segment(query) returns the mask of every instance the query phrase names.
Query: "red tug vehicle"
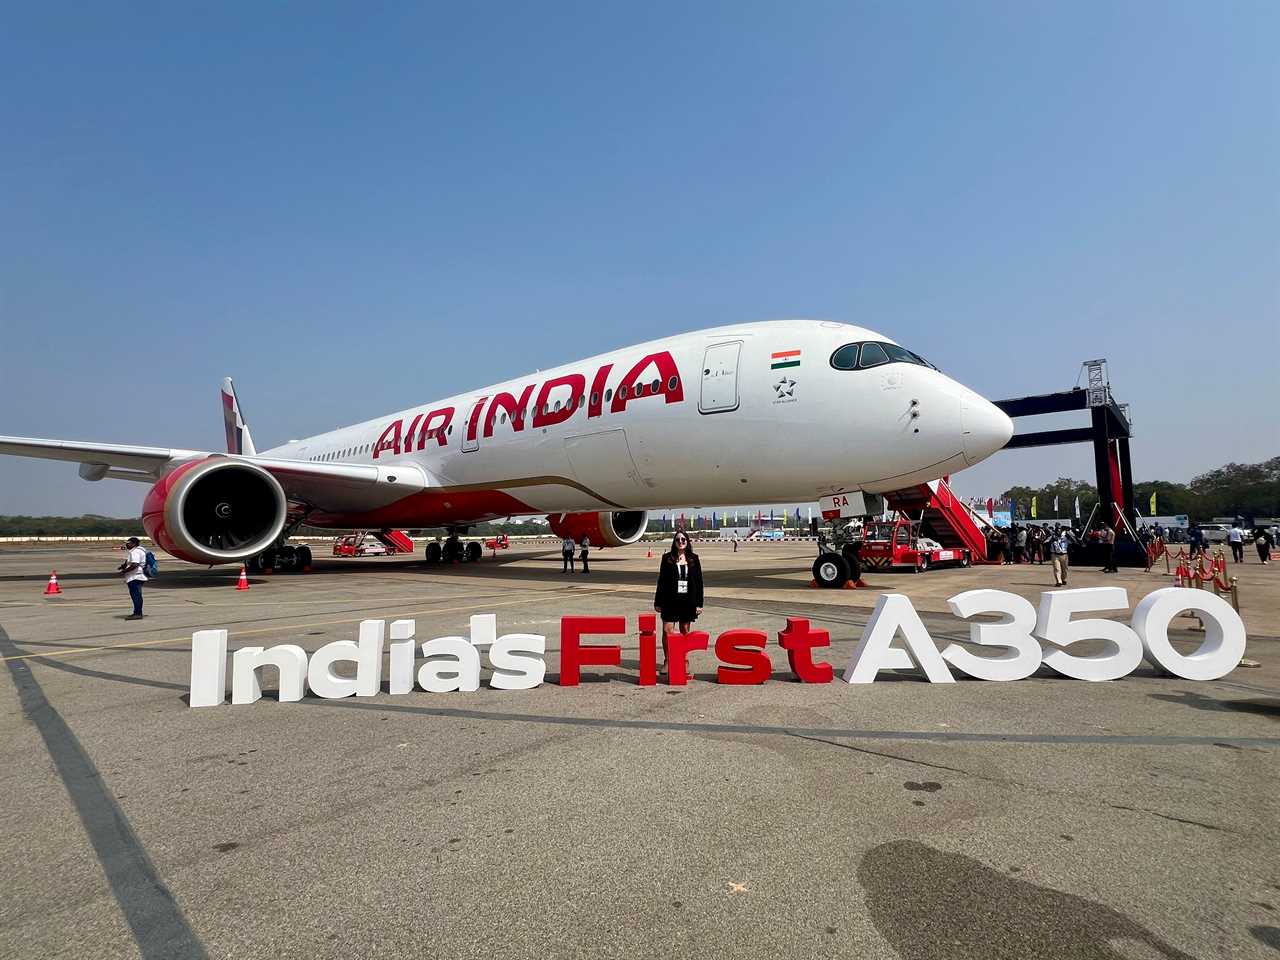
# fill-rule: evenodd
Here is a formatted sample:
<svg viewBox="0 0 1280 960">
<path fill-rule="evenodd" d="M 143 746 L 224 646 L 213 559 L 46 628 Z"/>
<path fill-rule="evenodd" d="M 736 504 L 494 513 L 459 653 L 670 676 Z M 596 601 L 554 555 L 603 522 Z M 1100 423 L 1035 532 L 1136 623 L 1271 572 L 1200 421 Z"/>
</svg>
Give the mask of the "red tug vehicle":
<svg viewBox="0 0 1280 960">
<path fill-rule="evenodd" d="M 934 566 L 950 564 L 966 567 L 973 561 L 967 548 L 946 548 L 932 539 L 922 536 L 920 531 L 921 523 L 899 515 L 898 519 L 874 521 L 865 523 L 859 557 L 863 565 L 878 568 L 909 567 L 915 572 L 923 572 Z"/>
</svg>

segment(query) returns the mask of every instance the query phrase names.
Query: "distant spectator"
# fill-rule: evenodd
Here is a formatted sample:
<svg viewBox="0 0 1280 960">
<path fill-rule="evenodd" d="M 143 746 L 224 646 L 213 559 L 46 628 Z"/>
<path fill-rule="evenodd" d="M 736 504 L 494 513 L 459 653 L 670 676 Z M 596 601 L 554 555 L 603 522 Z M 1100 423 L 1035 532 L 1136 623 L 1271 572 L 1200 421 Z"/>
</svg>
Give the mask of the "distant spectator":
<svg viewBox="0 0 1280 960">
<path fill-rule="evenodd" d="M 1115 551 L 1116 535 L 1114 529 L 1109 525 L 1103 524 L 1099 532 L 1099 543 L 1103 546 L 1105 562 L 1101 572 L 1110 573 L 1119 572 L 1115 565 Z"/>
<path fill-rule="evenodd" d="M 1234 562 L 1239 563 L 1244 563 L 1244 532 L 1240 525 L 1239 520 L 1232 525 L 1228 533 L 1228 540 L 1232 553 Z"/>
<path fill-rule="evenodd" d="M 1020 564 L 1026 562 L 1026 553 L 1028 538 L 1027 530 L 1025 526 L 1018 526 L 1016 530 L 1014 542 L 1014 562 Z"/>
<path fill-rule="evenodd" d="M 1258 528 L 1254 531 L 1255 545 L 1259 559 L 1262 564 L 1268 564 L 1271 550 L 1274 545 L 1273 535 L 1268 528 Z"/>
<path fill-rule="evenodd" d="M 1052 567 L 1056 586 L 1062 587 L 1067 585 L 1069 539 L 1065 530 L 1060 525 L 1052 535 L 1049 545 Z"/>
<path fill-rule="evenodd" d="M 1188 532 L 1189 555 L 1193 558 L 1203 553 L 1205 546 L 1204 534 L 1198 523 L 1192 522 L 1189 527 Z"/>
</svg>

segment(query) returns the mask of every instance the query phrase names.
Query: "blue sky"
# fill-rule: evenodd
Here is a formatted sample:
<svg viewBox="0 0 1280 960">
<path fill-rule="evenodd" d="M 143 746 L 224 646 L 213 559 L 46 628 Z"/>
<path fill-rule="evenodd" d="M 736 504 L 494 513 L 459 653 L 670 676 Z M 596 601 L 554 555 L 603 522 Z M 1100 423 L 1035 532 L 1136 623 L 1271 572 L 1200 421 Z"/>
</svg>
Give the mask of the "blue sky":
<svg viewBox="0 0 1280 960">
<path fill-rule="evenodd" d="M 412 6 L 392 10 L 349 5 L 21 5 L 8 11 L 0 42 L 0 433 L 220 449 L 219 379 L 233 374 L 259 447 L 647 338 L 723 323 L 794 316 L 829 317 L 882 329 L 992 399 L 1071 387 L 1083 359 L 1107 356 L 1117 396 L 1133 404 L 1135 475 L 1181 480 L 1230 460 L 1257 461 L 1280 453 L 1275 384 L 1280 370 L 1280 7 L 1272 3 L 740 3 Z M 131 483 L 82 483 L 73 466 L 0 458 L 0 513 L 137 513 L 143 489 Z M 1008 452 L 956 478 L 962 493 L 997 493 L 1012 483 L 1093 477 L 1089 449 Z"/>
</svg>

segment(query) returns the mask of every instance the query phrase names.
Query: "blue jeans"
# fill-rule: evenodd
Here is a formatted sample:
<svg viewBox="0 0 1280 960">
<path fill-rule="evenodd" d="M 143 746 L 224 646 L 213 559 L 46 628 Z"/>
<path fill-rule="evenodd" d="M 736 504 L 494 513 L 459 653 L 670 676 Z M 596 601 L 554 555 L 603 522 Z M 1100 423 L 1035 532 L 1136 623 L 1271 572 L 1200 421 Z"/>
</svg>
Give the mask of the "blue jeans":
<svg viewBox="0 0 1280 960">
<path fill-rule="evenodd" d="M 127 582 L 127 587 L 133 603 L 133 614 L 141 616 L 143 612 L 143 581 L 135 580 Z"/>
</svg>

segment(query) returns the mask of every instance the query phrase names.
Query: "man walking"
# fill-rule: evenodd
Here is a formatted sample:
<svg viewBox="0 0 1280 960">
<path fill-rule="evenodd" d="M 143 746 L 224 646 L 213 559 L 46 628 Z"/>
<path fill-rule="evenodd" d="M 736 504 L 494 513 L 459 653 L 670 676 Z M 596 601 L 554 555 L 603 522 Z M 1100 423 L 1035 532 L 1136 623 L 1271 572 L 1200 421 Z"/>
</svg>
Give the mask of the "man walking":
<svg viewBox="0 0 1280 960">
<path fill-rule="evenodd" d="M 1232 526 L 1228 534 L 1228 539 L 1231 549 L 1234 562 L 1239 563 L 1244 563 L 1244 532 L 1237 520 Z"/>
<path fill-rule="evenodd" d="M 1062 587 L 1067 585 L 1068 573 L 1068 555 L 1069 541 L 1065 532 L 1060 525 L 1055 530 L 1049 542 L 1051 561 L 1056 586 Z"/>
<path fill-rule="evenodd" d="M 139 620 L 143 618 L 143 585 L 148 579 L 145 573 L 146 553 L 140 546 L 140 541 L 135 537 L 130 537 L 126 542 L 127 556 L 124 562 L 117 569 L 122 573 L 133 604 L 133 614 L 124 618 L 128 620 Z"/>
</svg>

